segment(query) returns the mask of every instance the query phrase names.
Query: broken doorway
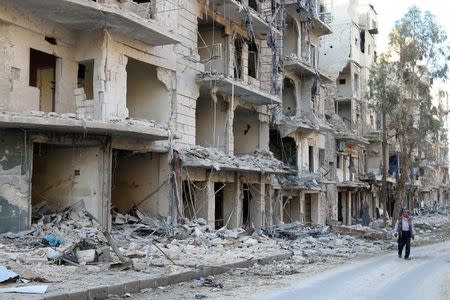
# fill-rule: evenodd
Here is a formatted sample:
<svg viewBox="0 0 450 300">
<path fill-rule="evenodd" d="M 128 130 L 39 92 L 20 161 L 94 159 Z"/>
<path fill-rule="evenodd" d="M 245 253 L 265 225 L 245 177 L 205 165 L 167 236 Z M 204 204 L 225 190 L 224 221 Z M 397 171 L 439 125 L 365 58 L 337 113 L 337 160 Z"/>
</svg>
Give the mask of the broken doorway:
<svg viewBox="0 0 450 300">
<path fill-rule="evenodd" d="M 94 60 L 86 60 L 88 61 L 79 62 L 78 64 L 77 81 L 77 87 L 79 88 L 83 88 L 86 96 L 86 99 L 94 99 L 93 95 L 94 73 Z"/>
<path fill-rule="evenodd" d="M 216 182 L 214 183 L 215 203 L 215 229 L 218 229 L 223 227 L 225 223 L 224 222 L 224 213 L 223 215 L 224 209 L 224 190 L 225 184 L 221 182 Z"/>
<path fill-rule="evenodd" d="M 343 198 L 343 194 L 342 192 L 338 192 L 338 208 L 337 206 L 338 214 L 338 222 L 344 223 L 344 218 L 343 211 L 344 207 L 343 203 L 344 199 Z"/>
<path fill-rule="evenodd" d="M 196 203 L 194 193 L 194 184 L 187 180 L 184 180 L 182 184 L 182 198 L 183 204 L 184 216 L 190 220 L 196 219 Z"/>
<path fill-rule="evenodd" d="M 305 218 L 305 223 L 310 224 L 312 223 L 312 207 L 311 198 L 311 194 L 307 193 L 306 195 L 305 193 L 305 208 L 304 212 Z"/>
<path fill-rule="evenodd" d="M 249 185 L 244 183 L 243 186 L 243 206 L 242 217 L 243 217 L 242 221 L 243 227 L 245 227 L 250 224 L 250 203 L 252 200 L 252 196 Z"/>
<path fill-rule="evenodd" d="M 297 196 L 283 196 L 283 222 L 286 223 L 300 222 L 301 221 L 301 217 L 300 198 Z"/>
<path fill-rule="evenodd" d="M 55 74 L 57 57 L 53 55 L 37 50 L 31 48 L 30 51 L 29 85 L 39 89 L 39 110 L 46 112 L 55 112 L 55 94 L 56 72 Z"/>
<path fill-rule="evenodd" d="M 283 98 L 282 96 L 283 104 L 282 102 L 283 108 L 283 114 L 287 116 L 294 116 L 296 115 L 297 103 L 295 86 L 294 81 L 288 78 L 284 78 L 283 83 Z"/>
</svg>

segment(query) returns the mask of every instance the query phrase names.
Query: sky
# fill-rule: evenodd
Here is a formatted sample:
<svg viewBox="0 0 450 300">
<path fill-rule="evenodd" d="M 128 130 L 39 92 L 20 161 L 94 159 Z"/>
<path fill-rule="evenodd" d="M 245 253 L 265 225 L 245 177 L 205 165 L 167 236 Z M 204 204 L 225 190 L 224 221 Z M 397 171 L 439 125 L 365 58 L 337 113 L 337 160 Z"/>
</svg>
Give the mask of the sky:
<svg viewBox="0 0 450 300">
<path fill-rule="evenodd" d="M 400 19 L 405 14 L 409 7 L 416 5 L 423 11 L 429 11 L 436 16 L 437 22 L 442 26 L 450 37 L 450 17 L 449 13 L 450 7 L 450 2 L 443 0 L 421 0 L 423 1 L 415 0 L 360 0 L 359 3 L 368 3 L 373 5 L 378 15 L 378 23 L 379 31 L 377 45 L 377 52 L 380 53 L 387 51 L 388 36 L 396 21 Z M 440 83 L 440 87 L 450 93 L 450 79 L 444 83 Z M 449 120 L 447 120 L 447 127 L 449 127 Z M 448 103 L 444 104 L 448 106 Z"/>
</svg>

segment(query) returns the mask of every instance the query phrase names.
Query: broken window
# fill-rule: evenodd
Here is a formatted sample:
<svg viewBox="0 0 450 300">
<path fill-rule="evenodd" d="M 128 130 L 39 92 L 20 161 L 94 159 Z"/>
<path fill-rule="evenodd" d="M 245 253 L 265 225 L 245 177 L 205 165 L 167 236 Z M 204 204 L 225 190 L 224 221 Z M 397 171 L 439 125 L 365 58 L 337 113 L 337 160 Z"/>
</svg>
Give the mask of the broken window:
<svg viewBox="0 0 450 300">
<path fill-rule="evenodd" d="M 94 69 L 94 60 L 87 60 L 89 61 L 84 61 L 79 63 L 78 65 L 77 86 L 79 88 L 83 88 L 86 96 L 86 99 L 93 99 L 93 91 Z"/>
<path fill-rule="evenodd" d="M 299 55 L 298 50 L 299 35 L 298 30 L 297 24 L 293 18 L 288 14 L 287 16 L 286 25 L 286 29 L 283 35 L 283 47 L 284 55 L 287 56 L 294 54 L 297 56 Z"/>
<path fill-rule="evenodd" d="M 258 49 L 255 43 L 250 43 L 248 46 L 248 76 L 255 78 L 258 78 Z"/>
<path fill-rule="evenodd" d="M 358 95 L 359 95 L 360 82 L 359 81 L 359 75 L 355 73 L 354 76 L 354 88 L 357 96 Z"/>
<path fill-rule="evenodd" d="M 314 45 L 310 45 L 310 62 L 313 67 L 317 67 L 316 52 L 316 47 Z"/>
<path fill-rule="evenodd" d="M 258 5 L 256 0 L 249 0 L 248 2 L 248 6 L 256 11 L 260 11 L 258 9 Z"/>
<path fill-rule="evenodd" d="M 324 166 L 325 164 L 325 149 L 319 149 L 319 166 Z"/>
<path fill-rule="evenodd" d="M 361 30 L 360 33 L 360 49 L 361 53 L 365 53 L 365 30 Z"/>
<path fill-rule="evenodd" d="M 38 88 L 40 92 L 39 95 L 39 110 L 46 112 L 51 112 L 55 111 L 55 85 L 56 77 L 55 79 L 56 60 L 57 60 L 56 56 L 39 51 L 34 49 L 30 49 L 30 60 L 29 81 L 29 85 Z"/>
<path fill-rule="evenodd" d="M 223 46 L 227 44 L 227 38 L 225 38 L 225 31 L 224 27 L 217 23 L 211 24 L 207 24 L 199 23 L 198 30 L 198 34 L 197 43 L 198 53 L 200 57 L 200 61 L 204 64 L 205 68 L 205 72 L 211 72 L 223 74 L 228 74 L 226 63 L 224 61 L 224 51 L 226 51 L 226 47 Z"/>
<path fill-rule="evenodd" d="M 296 109 L 297 103 L 296 98 L 296 94 L 294 81 L 288 78 L 284 78 L 283 83 L 283 98 L 282 96 L 283 103 L 283 114 L 287 116 L 294 116 L 296 113 Z"/>
<path fill-rule="evenodd" d="M 345 85 L 346 83 L 346 79 L 339 79 L 339 84 L 341 85 Z"/>
<path fill-rule="evenodd" d="M 129 58 L 126 68 L 127 74 L 127 91 L 126 104 L 129 112 L 129 116 L 133 118 L 148 120 L 153 120 L 164 123 L 168 123 L 170 115 L 171 105 L 171 95 L 168 89 L 159 79 L 157 73 L 157 67 L 140 61 Z"/>
<path fill-rule="evenodd" d="M 290 137 L 286 137 L 282 138 L 278 130 L 274 129 L 270 129 L 270 137 L 269 148 L 270 150 L 278 160 L 282 161 L 287 164 L 297 169 L 297 148 L 296 143 L 294 138 Z"/>
<path fill-rule="evenodd" d="M 235 39 L 234 44 L 235 51 L 234 52 L 234 78 L 238 79 L 242 79 L 242 57 L 243 43 L 244 43 L 243 39 L 239 36 L 238 35 Z"/>
<path fill-rule="evenodd" d="M 314 164 L 314 148 L 313 146 L 309 146 L 308 148 L 308 152 L 309 168 L 309 172 L 311 172 L 311 173 L 315 171 Z"/>
<path fill-rule="evenodd" d="M 214 183 L 215 203 L 215 229 L 218 229 L 223 227 L 225 223 L 224 222 L 224 213 L 223 215 L 224 207 L 224 190 L 225 184 L 220 182 L 216 182 Z"/>
</svg>

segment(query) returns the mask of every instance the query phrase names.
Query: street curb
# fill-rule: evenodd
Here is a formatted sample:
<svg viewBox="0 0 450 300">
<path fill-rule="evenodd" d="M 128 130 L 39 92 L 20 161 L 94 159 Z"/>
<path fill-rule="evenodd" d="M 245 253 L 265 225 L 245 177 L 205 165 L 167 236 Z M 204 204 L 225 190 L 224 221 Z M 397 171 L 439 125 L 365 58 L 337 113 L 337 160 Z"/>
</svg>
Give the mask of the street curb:
<svg viewBox="0 0 450 300">
<path fill-rule="evenodd" d="M 293 256 L 293 253 L 286 253 L 261 258 L 248 260 L 217 266 L 202 266 L 192 271 L 188 271 L 171 275 L 167 275 L 155 278 L 135 280 L 119 284 L 107 285 L 92 288 L 85 290 L 53 295 L 44 296 L 42 299 L 49 300 L 82 300 L 105 299 L 110 295 L 122 295 L 126 293 L 136 293 L 145 288 L 154 288 L 171 285 L 192 280 L 199 276 L 206 276 L 222 274 L 230 270 L 238 268 L 247 268 L 252 266 L 255 264 L 264 265 L 276 261 L 281 261 L 289 258 Z"/>
</svg>

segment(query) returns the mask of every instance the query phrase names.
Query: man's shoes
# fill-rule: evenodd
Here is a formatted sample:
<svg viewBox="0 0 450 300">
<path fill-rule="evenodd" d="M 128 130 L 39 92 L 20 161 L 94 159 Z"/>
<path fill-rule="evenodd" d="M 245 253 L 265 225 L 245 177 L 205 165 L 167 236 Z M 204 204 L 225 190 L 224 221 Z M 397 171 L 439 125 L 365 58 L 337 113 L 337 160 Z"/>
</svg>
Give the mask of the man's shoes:
<svg viewBox="0 0 450 300">
<path fill-rule="evenodd" d="M 412 258 L 408 257 L 403 258 L 406 260 L 412 260 L 410 259 Z"/>
<path fill-rule="evenodd" d="M 402 255 L 400 254 L 398 254 L 398 258 L 402 258 Z"/>
</svg>

